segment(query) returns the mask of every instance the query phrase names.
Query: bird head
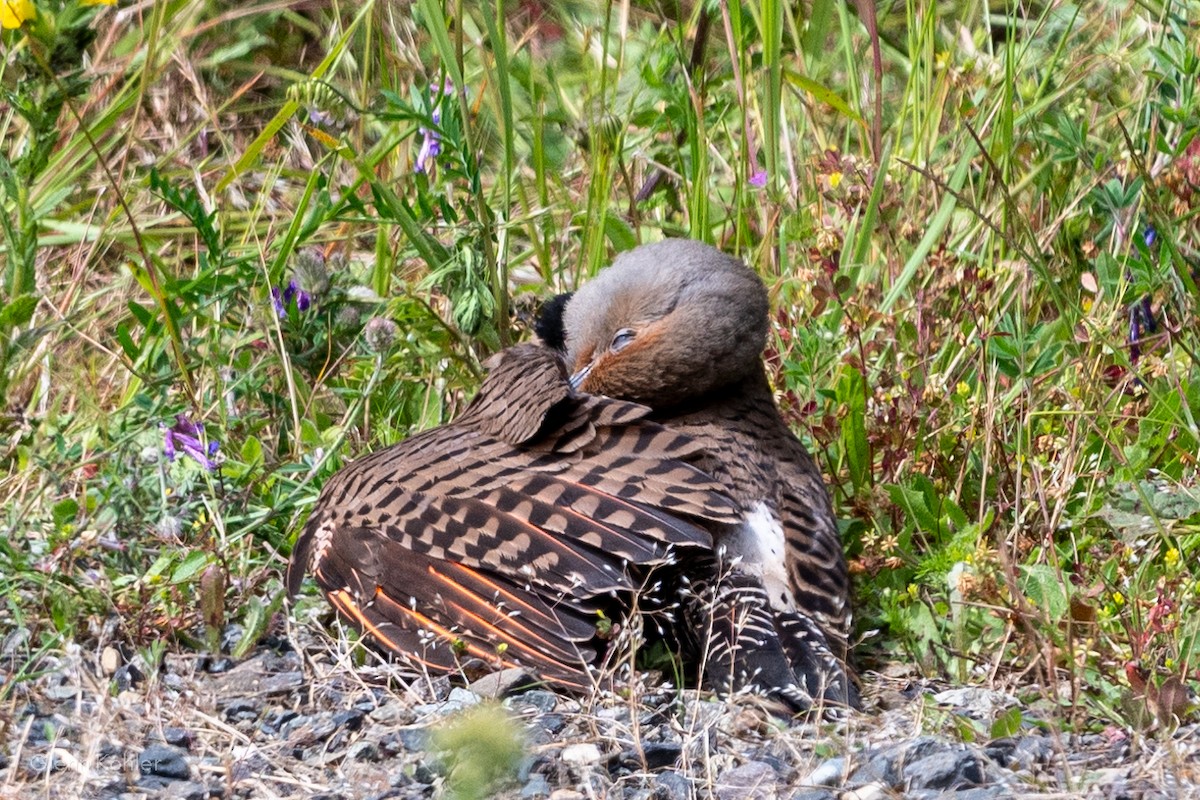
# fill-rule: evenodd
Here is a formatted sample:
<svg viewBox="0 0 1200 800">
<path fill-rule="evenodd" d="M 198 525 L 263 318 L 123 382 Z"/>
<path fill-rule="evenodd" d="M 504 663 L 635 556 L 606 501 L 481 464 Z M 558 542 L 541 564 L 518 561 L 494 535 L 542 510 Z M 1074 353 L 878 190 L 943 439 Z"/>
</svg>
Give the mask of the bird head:
<svg viewBox="0 0 1200 800">
<path fill-rule="evenodd" d="M 768 297 L 762 281 L 746 264 L 708 245 L 692 240 L 669 240 L 629 250 L 572 296 L 563 313 L 568 367 L 574 389 L 639 402 L 656 408 L 667 408 L 739 382 L 759 371 L 768 327 Z"/>
</svg>

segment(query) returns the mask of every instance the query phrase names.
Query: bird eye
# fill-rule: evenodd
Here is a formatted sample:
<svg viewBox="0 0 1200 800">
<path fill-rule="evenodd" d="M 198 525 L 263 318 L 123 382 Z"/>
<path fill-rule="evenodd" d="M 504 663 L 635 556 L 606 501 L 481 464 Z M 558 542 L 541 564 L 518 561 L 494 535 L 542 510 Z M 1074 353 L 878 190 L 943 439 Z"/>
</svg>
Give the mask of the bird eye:
<svg viewBox="0 0 1200 800">
<path fill-rule="evenodd" d="M 610 346 L 610 351 L 617 352 L 623 349 L 634 340 L 636 336 L 636 332 L 631 329 L 620 329 L 614 336 Z"/>
</svg>

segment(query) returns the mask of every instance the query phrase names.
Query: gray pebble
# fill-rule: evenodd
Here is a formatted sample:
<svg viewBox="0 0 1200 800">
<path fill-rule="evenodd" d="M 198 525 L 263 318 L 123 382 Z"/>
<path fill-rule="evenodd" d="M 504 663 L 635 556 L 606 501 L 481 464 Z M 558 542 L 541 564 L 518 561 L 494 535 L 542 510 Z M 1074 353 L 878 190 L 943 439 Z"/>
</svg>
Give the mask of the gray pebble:
<svg viewBox="0 0 1200 800">
<path fill-rule="evenodd" d="M 839 784 L 845 771 L 846 759 L 840 757 L 827 760 L 799 781 L 802 786 L 835 786 Z"/>
<path fill-rule="evenodd" d="M 752 761 L 722 774 L 717 778 L 715 795 L 718 800 L 766 800 L 776 795 L 777 774 L 767 763 Z"/>
<path fill-rule="evenodd" d="M 651 796 L 655 800 L 688 800 L 692 795 L 692 787 L 689 780 L 676 772 L 672 771 L 665 771 L 655 776 Z"/>
<path fill-rule="evenodd" d="M 984 770 L 979 760 L 974 753 L 964 750 L 944 750 L 907 765 L 903 773 L 912 789 L 948 790 L 981 785 L 985 780 Z"/>
<path fill-rule="evenodd" d="M 537 798 L 549 796 L 551 790 L 548 782 L 545 776 L 536 773 L 531 775 L 521 790 L 520 798 Z"/>
<path fill-rule="evenodd" d="M 190 776 L 190 770 L 185 757 L 185 751 L 172 746 L 161 744 L 153 744 L 142 751 L 138 758 L 138 770 L 144 776 L 153 776 L 175 780 L 187 780 Z"/>
</svg>

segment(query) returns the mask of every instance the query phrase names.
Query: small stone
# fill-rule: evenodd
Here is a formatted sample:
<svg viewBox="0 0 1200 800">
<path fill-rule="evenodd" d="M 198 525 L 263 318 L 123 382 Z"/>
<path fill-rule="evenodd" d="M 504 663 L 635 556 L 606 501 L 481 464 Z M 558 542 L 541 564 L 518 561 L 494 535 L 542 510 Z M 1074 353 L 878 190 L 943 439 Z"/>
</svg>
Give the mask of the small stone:
<svg viewBox="0 0 1200 800">
<path fill-rule="evenodd" d="M 717 779 L 715 795 L 718 800 L 769 800 L 777 796 L 777 776 L 775 770 L 763 762 L 753 761 L 721 774 Z"/>
<path fill-rule="evenodd" d="M 565 789 L 557 789 L 549 795 L 550 800 L 584 800 L 585 796 L 583 793 L 578 791 Z"/>
<path fill-rule="evenodd" d="M 207 666 L 207 672 L 211 674 L 222 674 L 227 673 L 233 669 L 235 662 L 230 657 L 220 657 L 211 660 Z"/>
<path fill-rule="evenodd" d="M 840 783 L 845 771 L 846 759 L 841 757 L 828 759 L 798 782 L 805 786 L 834 786 Z"/>
<path fill-rule="evenodd" d="M 100 665 L 105 675 L 112 676 L 122 664 L 122 658 L 119 650 L 111 645 L 103 647 L 100 659 Z"/>
<path fill-rule="evenodd" d="M 1018 768 L 1031 770 L 1036 766 L 1049 763 L 1054 756 L 1054 747 L 1052 743 L 1046 736 L 1024 736 L 1018 741 L 1012 755 L 1013 762 Z"/>
<path fill-rule="evenodd" d="M 804 789 L 792 794 L 787 800 L 838 800 L 838 796 L 829 791 L 822 789 Z"/>
<path fill-rule="evenodd" d="M 495 699 L 507 696 L 512 692 L 535 682 L 523 668 L 514 667 L 487 674 L 469 685 L 470 691 L 481 698 Z"/>
<path fill-rule="evenodd" d="M 349 747 L 346 752 L 346 758 L 352 761 L 377 762 L 382 758 L 379 746 L 374 742 L 370 740 L 360 740 Z"/>
<path fill-rule="evenodd" d="M 545 776 L 537 773 L 531 775 L 523 787 L 520 794 L 520 798 L 536 798 L 547 797 L 551 792 L 549 784 Z"/>
<path fill-rule="evenodd" d="M 682 754 L 682 745 L 678 743 L 666 742 L 653 742 L 644 744 L 641 749 L 631 748 L 622 751 L 610 759 L 610 770 L 619 766 L 632 771 L 642 771 L 644 766 L 645 770 L 656 771 L 676 764 Z"/>
<path fill-rule="evenodd" d="M 539 727 L 551 734 L 558 734 L 566 725 L 566 719 L 562 714 L 544 714 L 535 722 Z"/>
<path fill-rule="evenodd" d="M 992 720 L 998 712 L 1013 705 L 1017 702 L 1016 698 L 1010 695 L 978 687 L 965 687 L 946 690 L 934 695 L 933 700 L 942 706 L 948 706 L 961 711 L 973 719 Z"/>
<path fill-rule="evenodd" d="M 957 791 L 953 793 L 953 800 L 1001 800 L 1012 796 L 1012 791 L 1010 787 L 999 785 L 972 788 Z"/>
<path fill-rule="evenodd" d="M 543 690 L 533 690 L 522 693 L 517 700 L 521 703 L 527 704 L 533 706 L 543 713 L 548 713 L 554 711 L 559 701 L 558 696 L 552 692 Z"/>
<path fill-rule="evenodd" d="M 601 758 L 600 749 L 593 743 L 578 743 L 567 746 L 561 751 L 560 758 L 565 763 L 577 766 L 588 766 L 598 763 Z"/>
<path fill-rule="evenodd" d="M 427 749 L 429 742 L 429 733 L 427 728 L 422 727 L 401 728 L 398 732 L 399 739 L 404 748 L 411 752 L 422 752 Z"/>
<path fill-rule="evenodd" d="M 210 795 L 209 788 L 204 784 L 191 781 L 172 781 L 166 787 L 161 797 L 165 800 L 206 800 Z"/>
<path fill-rule="evenodd" d="M 368 715 L 372 721 L 384 724 L 401 724 L 412 721 L 412 714 L 404 705 L 398 702 L 387 702 L 370 711 Z"/>
<path fill-rule="evenodd" d="M 162 744 L 153 744 L 142 751 L 138 758 L 138 769 L 142 776 L 151 776 L 176 780 L 187 780 L 190 776 L 190 770 L 185 757 L 186 753 L 178 748 Z"/>
<path fill-rule="evenodd" d="M 163 739 L 166 744 L 185 749 L 190 749 L 193 741 L 193 737 L 191 731 L 183 728 L 173 727 L 167 727 L 162 730 Z"/>
<path fill-rule="evenodd" d="M 983 783 L 985 779 L 983 768 L 975 754 L 967 750 L 948 750 L 928 756 L 907 765 L 904 772 L 911 789 L 924 789 L 947 790 L 976 786 Z"/>
<path fill-rule="evenodd" d="M 655 800 L 689 800 L 692 796 L 692 786 L 689 780 L 675 771 L 665 771 L 655 776 L 651 797 Z"/>
<path fill-rule="evenodd" d="M 872 782 L 854 789 L 849 790 L 841 795 L 841 800 L 880 800 L 890 795 L 890 787 L 884 783 L 878 782 Z"/>
<path fill-rule="evenodd" d="M 350 709 L 335 713 L 331 720 L 334 725 L 339 728 L 344 728 L 351 731 L 356 731 L 360 729 L 365 715 L 361 710 L 355 709 Z"/>
<path fill-rule="evenodd" d="M 463 708 L 477 705 L 481 700 L 479 695 L 467 689 L 460 687 L 454 687 L 450 692 L 446 703 L 457 703 Z"/>
<path fill-rule="evenodd" d="M 261 708 L 257 701 L 245 698 L 241 698 L 233 701 L 225 708 L 224 713 L 226 720 L 233 723 L 257 720 Z"/>
</svg>

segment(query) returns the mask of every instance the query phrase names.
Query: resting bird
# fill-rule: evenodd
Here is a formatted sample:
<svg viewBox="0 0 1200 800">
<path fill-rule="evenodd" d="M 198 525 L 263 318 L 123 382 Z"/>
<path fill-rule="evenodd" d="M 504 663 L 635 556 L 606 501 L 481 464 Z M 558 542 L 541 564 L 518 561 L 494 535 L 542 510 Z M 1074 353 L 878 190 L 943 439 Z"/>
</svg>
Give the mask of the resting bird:
<svg viewBox="0 0 1200 800">
<path fill-rule="evenodd" d="M 382 646 L 419 666 L 454 670 L 473 659 L 497 666 L 521 666 L 554 684 L 584 689 L 594 684 L 594 667 L 606 654 L 611 621 L 626 626 L 645 614 L 677 644 L 696 649 L 706 683 L 718 691 L 757 688 L 803 711 L 819 700 L 848 706 L 856 700 L 845 666 L 849 615 L 847 570 L 828 496 L 815 465 L 775 407 L 761 358 L 768 326 L 768 298 L 761 280 L 741 262 L 697 241 L 670 240 L 629 251 L 568 299 L 559 299 L 537 328 L 543 344 L 520 345 L 493 356 L 481 391 L 458 420 L 357 460 L 329 480 L 294 550 L 288 573 L 288 591 L 294 595 L 307 568 L 340 614 Z"/>
</svg>

